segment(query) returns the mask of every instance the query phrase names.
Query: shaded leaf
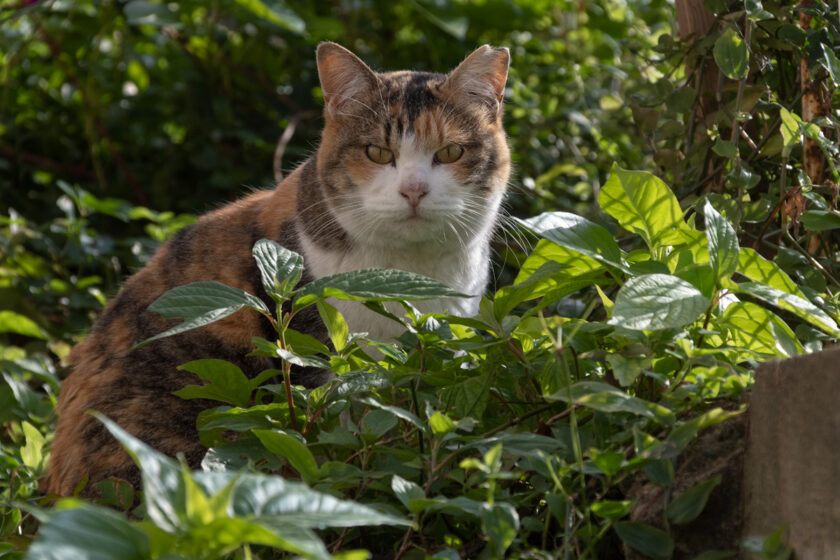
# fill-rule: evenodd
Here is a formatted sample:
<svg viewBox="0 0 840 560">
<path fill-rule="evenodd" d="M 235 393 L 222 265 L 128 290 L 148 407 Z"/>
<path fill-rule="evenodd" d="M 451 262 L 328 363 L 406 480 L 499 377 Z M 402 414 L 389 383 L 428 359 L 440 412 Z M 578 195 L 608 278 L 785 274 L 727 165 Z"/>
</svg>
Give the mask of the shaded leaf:
<svg viewBox="0 0 840 560">
<path fill-rule="evenodd" d="M 666 532 L 646 524 L 631 522 L 618 522 L 613 526 L 620 539 L 625 543 L 639 552 L 656 560 L 667 560 L 673 554 L 674 546 L 673 539 Z"/>
<path fill-rule="evenodd" d="M 721 481 L 720 474 L 710 479 L 702 482 L 688 489 L 671 501 L 665 509 L 665 516 L 671 522 L 679 525 L 689 523 L 698 517 L 703 510 L 713 489 L 719 485 Z"/>
</svg>

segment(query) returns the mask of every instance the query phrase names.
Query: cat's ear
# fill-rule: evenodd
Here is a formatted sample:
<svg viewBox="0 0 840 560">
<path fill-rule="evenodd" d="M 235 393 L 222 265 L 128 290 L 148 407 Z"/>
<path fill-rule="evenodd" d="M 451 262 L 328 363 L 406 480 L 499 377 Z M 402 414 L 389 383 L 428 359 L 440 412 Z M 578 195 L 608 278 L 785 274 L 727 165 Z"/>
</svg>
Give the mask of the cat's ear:
<svg viewBox="0 0 840 560">
<path fill-rule="evenodd" d="M 344 104 L 349 103 L 374 87 L 377 83 L 378 79 L 375 74 L 364 62 L 351 52 L 338 44 L 330 42 L 323 42 L 318 45 L 316 52 L 316 60 L 327 114 L 331 114 Z"/>
<path fill-rule="evenodd" d="M 464 97 L 487 105 L 496 111 L 501 109 L 510 60 L 509 48 L 495 48 L 488 45 L 483 45 L 470 54 L 463 62 L 448 75 L 443 85 L 450 95 L 463 99 Z"/>
</svg>

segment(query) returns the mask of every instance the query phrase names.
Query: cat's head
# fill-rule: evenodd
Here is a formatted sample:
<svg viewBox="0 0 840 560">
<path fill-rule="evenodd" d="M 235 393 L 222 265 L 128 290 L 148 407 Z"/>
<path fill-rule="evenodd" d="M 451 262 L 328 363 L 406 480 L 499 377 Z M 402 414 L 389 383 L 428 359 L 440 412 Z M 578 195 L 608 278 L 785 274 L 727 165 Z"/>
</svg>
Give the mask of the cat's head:
<svg viewBox="0 0 840 560">
<path fill-rule="evenodd" d="M 407 71 L 376 73 L 349 51 L 334 43 L 322 43 L 317 50 L 318 69 L 325 101 L 325 125 L 317 158 L 318 176 L 333 215 L 352 239 L 368 246 L 393 247 L 420 243 L 462 246 L 477 238 L 486 238 L 492 228 L 510 174 L 510 156 L 502 124 L 503 96 L 509 63 L 509 49 L 481 46 L 448 75 Z"/>
</svg>

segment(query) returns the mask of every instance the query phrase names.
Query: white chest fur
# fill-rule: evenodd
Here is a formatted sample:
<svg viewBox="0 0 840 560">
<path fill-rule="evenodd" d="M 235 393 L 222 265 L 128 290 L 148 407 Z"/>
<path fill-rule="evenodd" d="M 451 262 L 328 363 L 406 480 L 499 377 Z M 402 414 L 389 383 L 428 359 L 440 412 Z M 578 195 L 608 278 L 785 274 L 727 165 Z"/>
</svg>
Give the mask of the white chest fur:
<svg viewBox="0 0 840 560">
<path fill-rule="evenodd" d="M 331 251 L 320 248 L 304 235 L 301 235 L 305 264 L 310 274 L 316 279 L 333 274 L 368 268 L 393 268 L 420 274 L 437 280 L 457 291 L 472 296 L 468 298 L 448 298 L 437 300 L 426 300 L 412 303 L 422 312 L 446 312 L 461 316 L 471 316 L 477 314 L 480 298 L 486 286 L 489 271 L 487 242 L 483 239 L 458 250 L 443 251 L 440 247 L 432 244 L 409 251 L 394 252 L 375 250 L 359 250 L 348 252 Z M 345 301 L 330 301 L 342 314 L 347 322 L 351 332 L 366 332 L 371 339 L 387 341 L 403 332 L 404 328 L 395 322 L 369 310 L 361 302 Z M 403 314 L 402 306 L 389 306 L 389 310 L 399 316 Z"/>
</svg>

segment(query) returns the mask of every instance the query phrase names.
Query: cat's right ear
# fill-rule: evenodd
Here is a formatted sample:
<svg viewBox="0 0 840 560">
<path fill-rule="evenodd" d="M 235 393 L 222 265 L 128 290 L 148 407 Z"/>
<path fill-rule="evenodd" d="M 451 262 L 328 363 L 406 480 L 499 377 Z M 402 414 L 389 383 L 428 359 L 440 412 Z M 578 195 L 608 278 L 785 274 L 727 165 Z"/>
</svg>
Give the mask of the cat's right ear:
<svg viewBox="0 0 840 560">
<path fill-rule="evenodd" d="M 364 62 L 351 52 L 338 44 L 330 42 L 323 42 L 318 45 L 316 52 L 316 59 L 327 115 L 331 115 L 347 104 L 354 103 L 363 103 L 357 99 L 375 86 L 378 79 L 375 74 Z"/>
</svg>

